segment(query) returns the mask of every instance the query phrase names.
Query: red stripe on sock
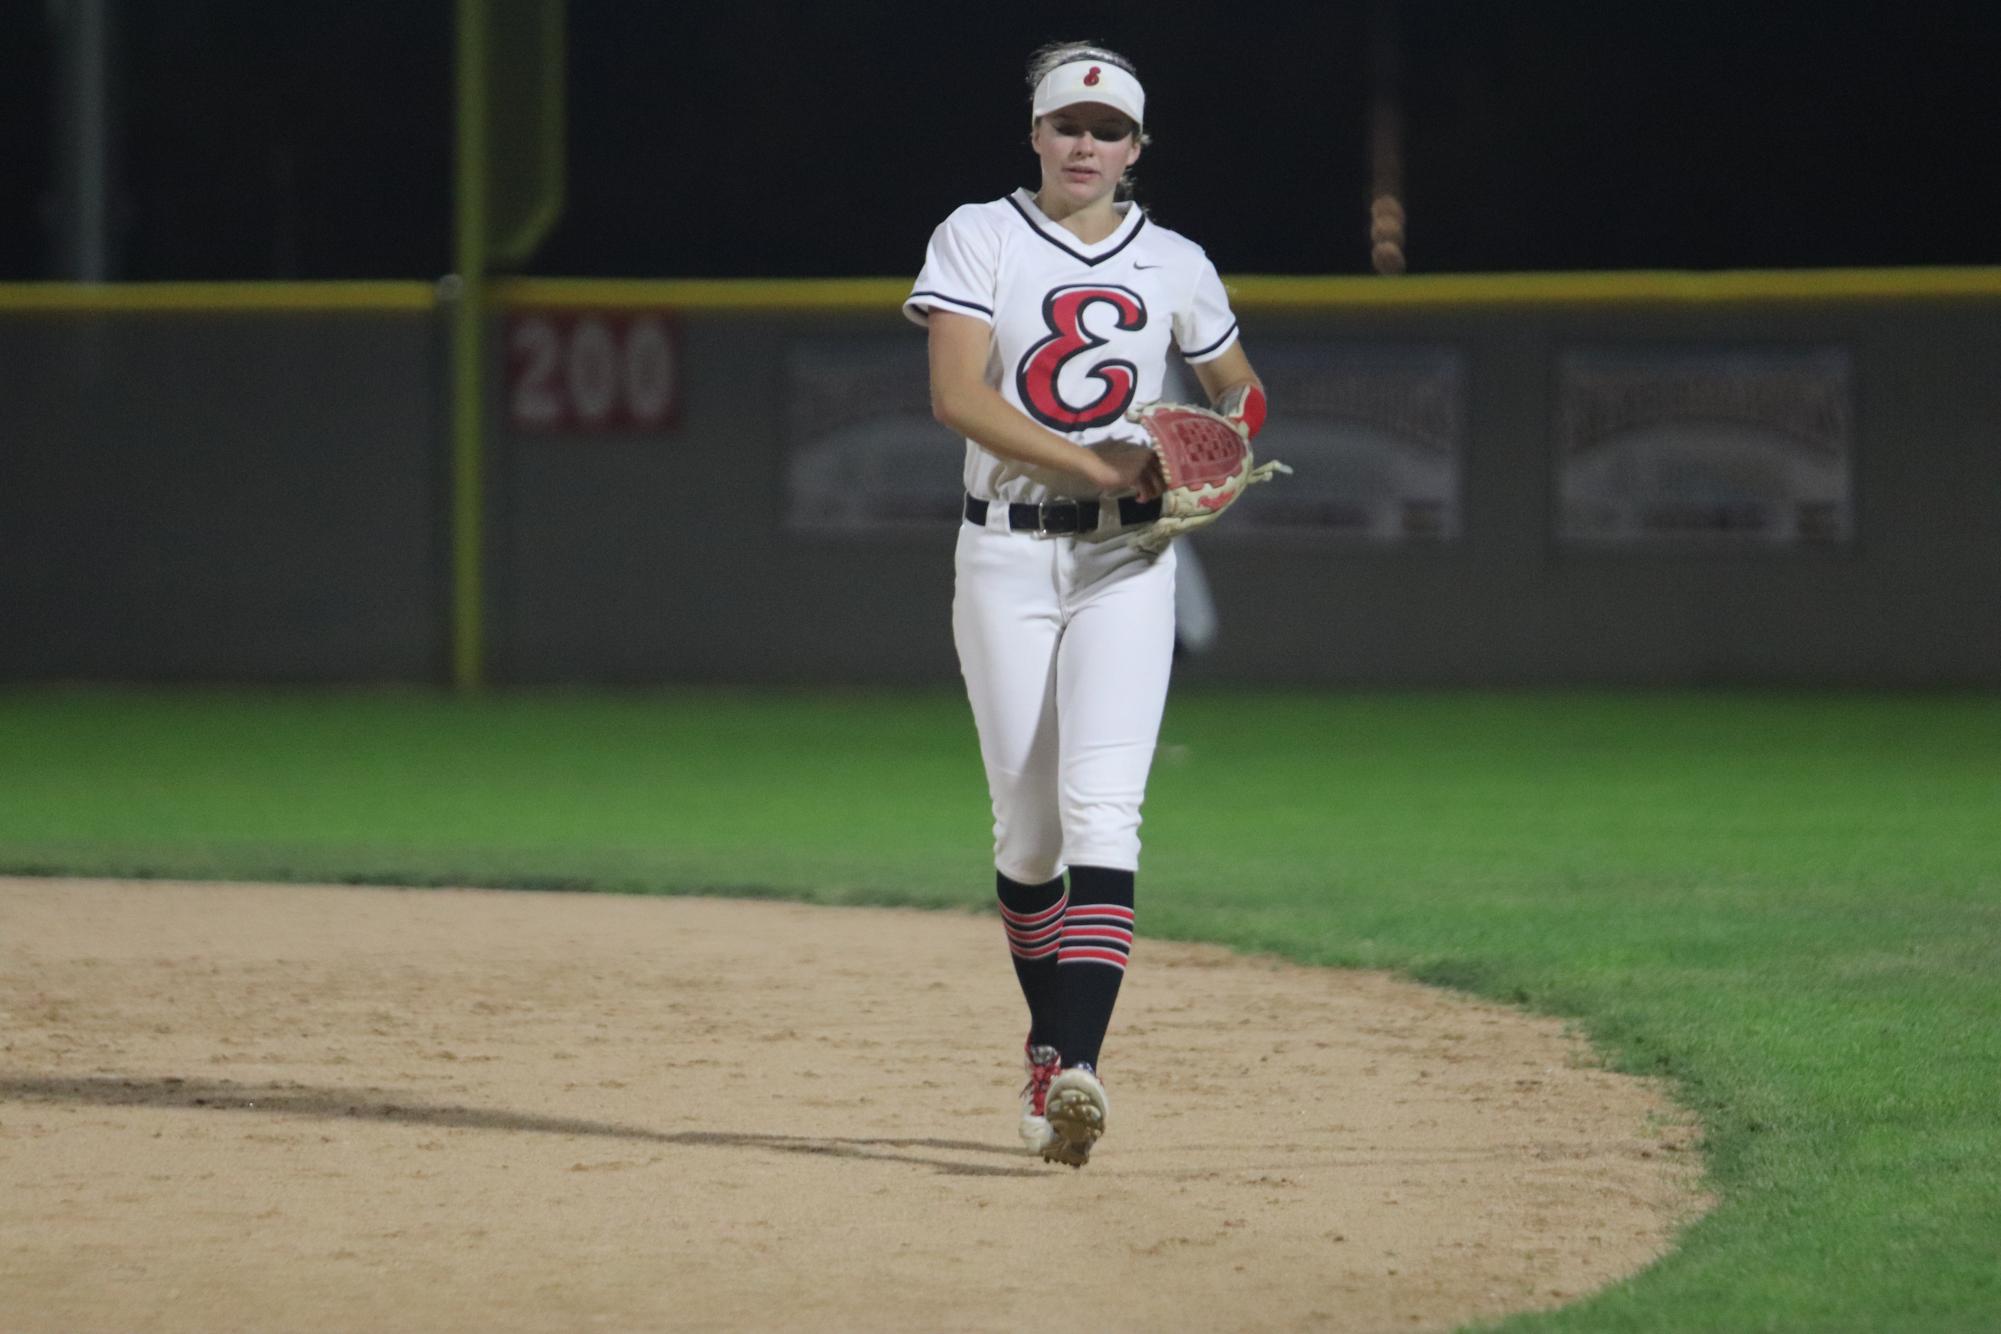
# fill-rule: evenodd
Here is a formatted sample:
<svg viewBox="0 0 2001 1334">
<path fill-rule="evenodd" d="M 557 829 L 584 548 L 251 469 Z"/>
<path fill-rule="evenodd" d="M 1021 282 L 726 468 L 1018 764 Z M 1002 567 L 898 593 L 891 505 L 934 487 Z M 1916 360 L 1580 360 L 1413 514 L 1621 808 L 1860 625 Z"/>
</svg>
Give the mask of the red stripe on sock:
<svg viewBox="0 0 2001 1334">
<path fill-rule="evenodd" d="M 1033 928 L 1062 915 L 1068 904 L 1067 894 L 1047 909 L 1033 913 L 1017 913 L 1001 905 L 1000 913 L 1006 923 L 1016 927 Z"/>
</svg>

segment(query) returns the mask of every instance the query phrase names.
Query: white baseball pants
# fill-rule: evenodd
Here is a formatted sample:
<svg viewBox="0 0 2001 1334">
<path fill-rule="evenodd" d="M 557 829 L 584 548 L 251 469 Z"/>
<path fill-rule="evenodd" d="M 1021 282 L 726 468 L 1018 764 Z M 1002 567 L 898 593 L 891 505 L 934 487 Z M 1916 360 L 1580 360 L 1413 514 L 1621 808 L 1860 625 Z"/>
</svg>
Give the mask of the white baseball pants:
<svg viewBox="0 0 2001 1334">
<path fill-rule="evenodd" d="M 1156 559 L 1132 549 L 1128 538 L 1038 534 L 1007 530 L 1007 505 L 995 504 L 984 528 L 961 522 L 956 553 L 953 634 L 979 737 L 993 807 L 995 868 L 1014 881 L 1034 885 L 1054 879 L 1073 864 L 1137 871 L 1140 813 L 1170 677 L 1174 636 L 1175 555 L 1171 547 Z"/>
</svg>

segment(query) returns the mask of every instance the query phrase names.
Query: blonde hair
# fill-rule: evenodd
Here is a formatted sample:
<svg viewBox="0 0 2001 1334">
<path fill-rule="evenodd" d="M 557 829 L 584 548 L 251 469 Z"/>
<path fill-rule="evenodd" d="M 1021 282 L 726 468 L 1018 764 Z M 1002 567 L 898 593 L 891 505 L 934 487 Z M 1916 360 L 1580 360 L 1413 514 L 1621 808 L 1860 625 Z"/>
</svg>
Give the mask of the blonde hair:
<svg viewBox="0 0 2001 1334">
<path fill-rule="evenodd" d="M 1089 41 L 1056 41 L 1041 46 L 1031 54 L 1027 69 L 1027 84 L 1031 99 L 1043 79 L 1053 70 L 1062 65 L 1081 60 L 1091 60 L 1113 65 L 1138 79 L 1138 70 L 1129 58 L 1108 48 Z M 1134 197 L 1135 183 L 1132 170 L 1123 172 L 1115 190 L 1115 198 L 1124 201 Z M 1153 141 L 1142 126 L 1134 125 L 1137 141 L 1142 150 Z M 1036 121 L 1032 114 L 1031 127 L 1032 133 Z"/>
</svg>

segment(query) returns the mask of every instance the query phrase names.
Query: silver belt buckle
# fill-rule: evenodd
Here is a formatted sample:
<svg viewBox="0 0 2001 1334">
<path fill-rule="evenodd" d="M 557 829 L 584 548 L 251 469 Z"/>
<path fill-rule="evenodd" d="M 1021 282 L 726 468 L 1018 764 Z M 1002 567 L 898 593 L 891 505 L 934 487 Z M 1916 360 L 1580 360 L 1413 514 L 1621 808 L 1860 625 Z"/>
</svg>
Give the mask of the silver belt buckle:
<svg viewBox="0 0 2001 1334">
<path fill-rule="evenodd" d="M 1050 525 L 1050 515 L 1053 508 L 1059 507 L 1068 502 L 1058 501 L 1038 502 L 1037 513 L 1038 529 L 1045 533 L 1055 531 Z M 1070 531 L 1077 531 L 1074 521 Z"/>
</svg>

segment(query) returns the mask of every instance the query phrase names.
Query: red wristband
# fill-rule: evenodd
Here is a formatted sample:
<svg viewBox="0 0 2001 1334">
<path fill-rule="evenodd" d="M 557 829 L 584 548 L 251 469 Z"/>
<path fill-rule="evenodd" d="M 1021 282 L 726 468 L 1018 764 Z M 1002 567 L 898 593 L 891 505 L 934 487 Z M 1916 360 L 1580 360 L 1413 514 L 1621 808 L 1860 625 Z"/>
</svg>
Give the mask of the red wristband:
<svg viewBox="0 0 2001 1334">
<path fill-rule="evenodd" d="M 1232 387 L 1218 400 L 1215 410 L 1243 426 L 1247 438 L 1255 438 L 1265 421 L 1267 404 L 1266 397 L 1260 385 L 1252 382 Z"/>
</svg>

